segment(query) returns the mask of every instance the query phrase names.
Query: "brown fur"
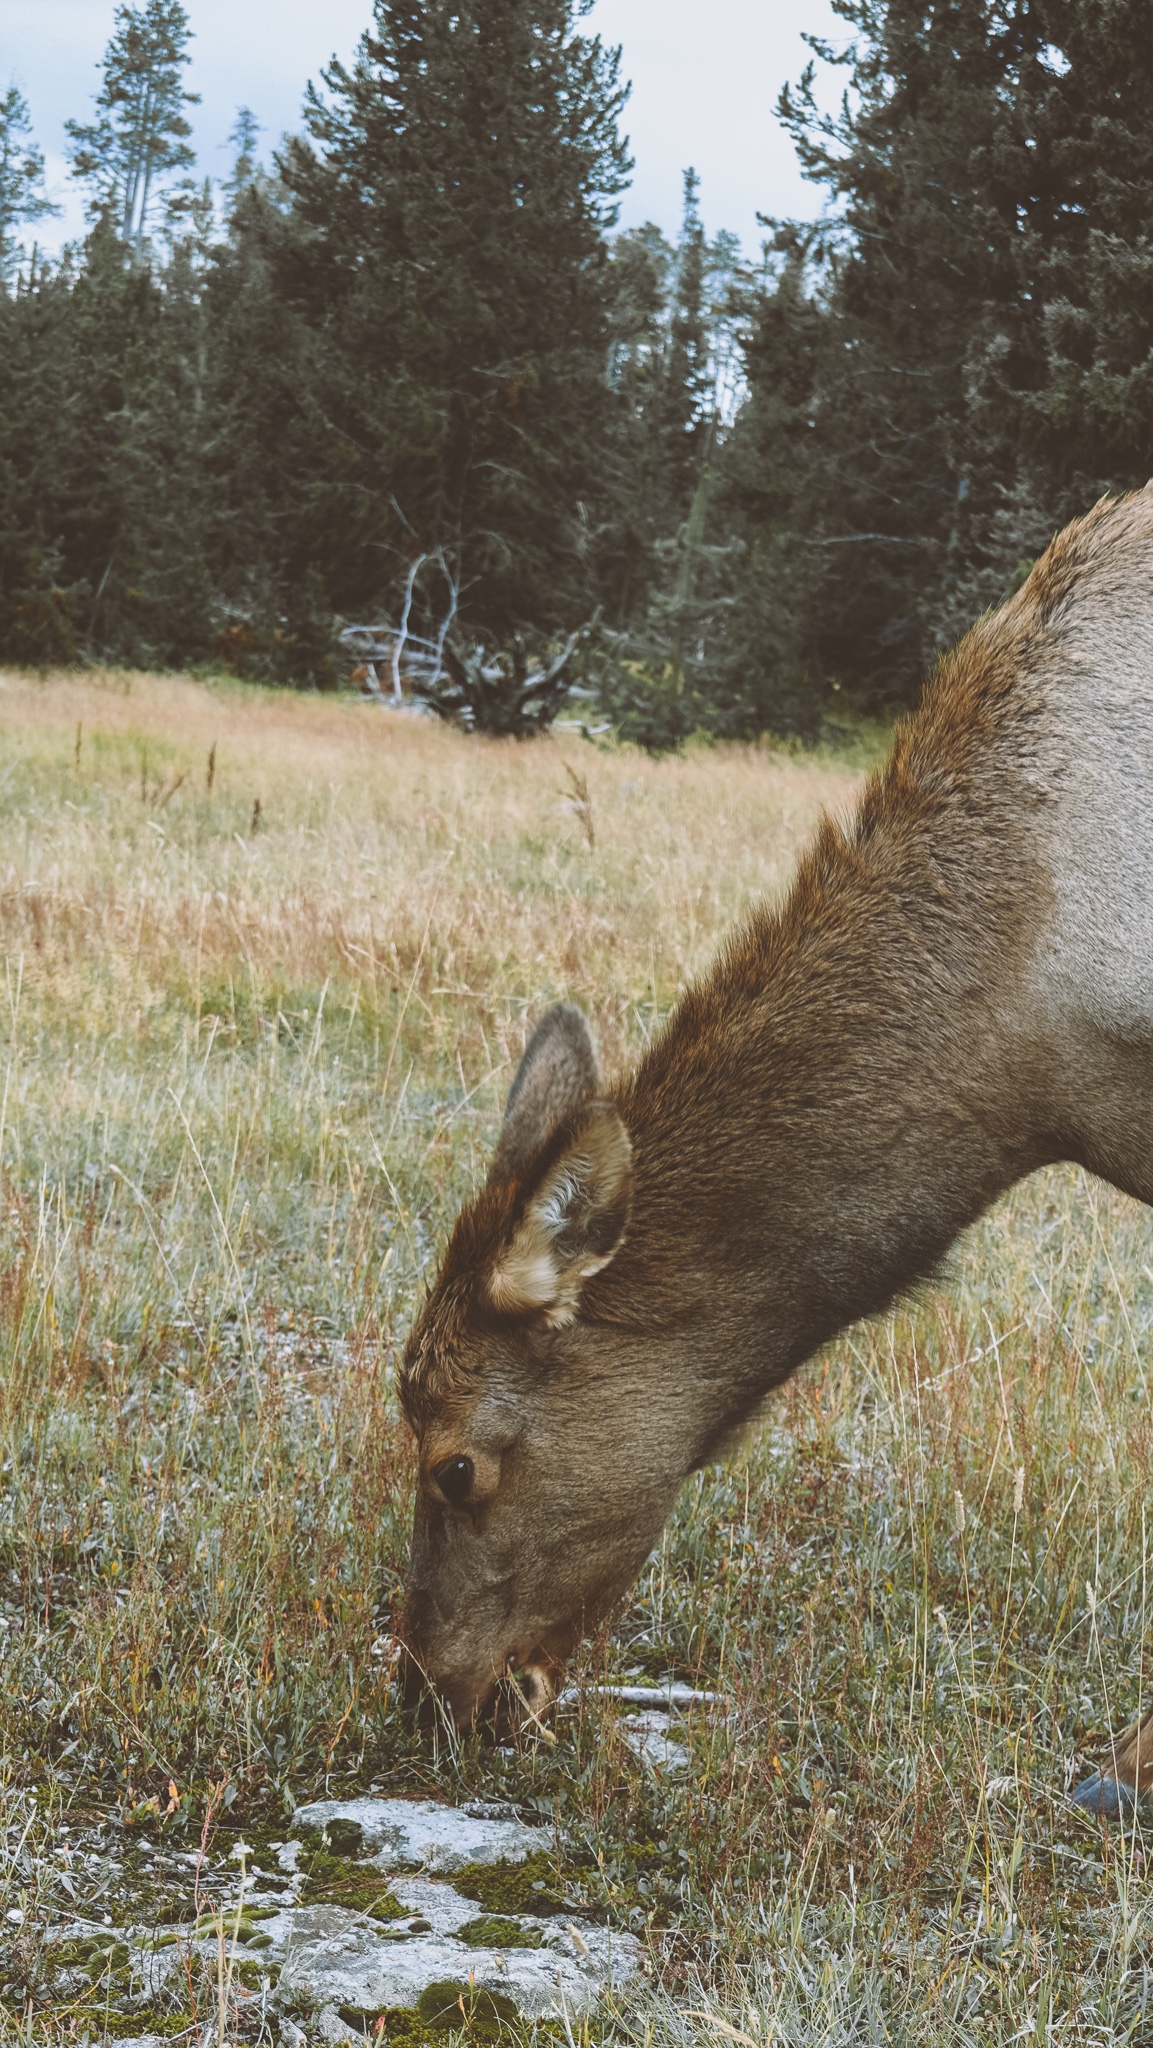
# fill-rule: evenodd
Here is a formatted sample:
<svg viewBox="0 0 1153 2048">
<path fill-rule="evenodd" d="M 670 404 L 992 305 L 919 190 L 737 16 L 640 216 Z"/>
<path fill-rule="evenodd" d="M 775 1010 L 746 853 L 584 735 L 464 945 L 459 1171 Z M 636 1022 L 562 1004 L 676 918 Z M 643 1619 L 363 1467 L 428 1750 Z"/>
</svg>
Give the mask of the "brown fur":
<svg viewBox="0 0 1153 2048">
<path fill-rule="evenodd" d="M 846 828 L 826 820 L 780 911 L 763 910 L 728 941 L 711 973 L 686 994 L 634 1074 L 606 1093 L 570 1008 L 550 1012 L 525 1052 L 490 1181 L 461 1216 L 406 1359 L 401 1391 L 422 1448 L 407 1627 L 415 1653 L 466 1718 L 486 1703 L 509 1663 L 554 1672 L 579 1630 L 620 1596 L 645 1557 L 683 1481 L 819 1343 L 929 1272 L 964 1227 L 1022 1175 L 1056 1158 L 1075 1159 L 1153 1197 L 1153 1133 L 1145 1150 L 1117 1137 L 1137 1058 L 1153 1106 L 1153 1040 L 1121 1055 L 1090 1045 L 1037 991 L 1062 889 L 1050 842 L 1063 800 L 1062 690 L 1075 688 L 1077 621 L 1126 574 L 1153 589 L 1153 501 L 1148 494 L 1101 506 L 1058 538 L 1016 597 L 947 655 Z M 445 1504 L 433 1474 L 448 1456 L 468 1456 L 491 1477 L 461 1509 Z"/>
</svg>

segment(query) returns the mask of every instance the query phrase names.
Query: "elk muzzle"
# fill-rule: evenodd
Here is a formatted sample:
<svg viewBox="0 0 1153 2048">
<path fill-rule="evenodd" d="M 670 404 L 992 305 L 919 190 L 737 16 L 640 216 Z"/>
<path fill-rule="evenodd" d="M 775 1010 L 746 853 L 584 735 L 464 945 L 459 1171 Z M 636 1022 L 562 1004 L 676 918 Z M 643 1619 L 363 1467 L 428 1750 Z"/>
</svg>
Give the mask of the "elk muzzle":
<svg viewBox="0 0 1153 2048">
<path fill-rule="evenodd" d="M 565 1659 L 536 1644 L 524 1655 L 511 1648 L 496 1671 L 494 1658 L 465 1671 L 452 1668 L 432 1654 L 420 1625 L 421 1601 L 409 1598 L 400 1626 L 402 1699 L 405 1715 L 427 1729 L 449 1720 L 459 1732 L 481 1725 L 498 1739 L 516 1730 L 541 1725 L 557 1696 Z"/>
</svg>

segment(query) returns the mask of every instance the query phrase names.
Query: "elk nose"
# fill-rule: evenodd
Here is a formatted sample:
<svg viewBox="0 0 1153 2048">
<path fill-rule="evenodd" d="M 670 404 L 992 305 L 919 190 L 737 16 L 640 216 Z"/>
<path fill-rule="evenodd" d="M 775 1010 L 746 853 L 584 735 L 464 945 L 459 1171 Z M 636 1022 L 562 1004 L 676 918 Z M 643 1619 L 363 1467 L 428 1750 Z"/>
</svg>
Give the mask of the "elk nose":
<svg viewBox="0 0 1153 2048">
<path fill-rule="evenodd" d="M 401 1647 L 398 1672 L 402 1712 L 406 1721 L 418 1728 L 431 1728 L 445 1713 L 437 1689 L 427 1675 L 418 1657 L 408 1647 Z"/>
<path fill-rule="evenodd" d="M 434 1676 L 425 1653 L 421 1634 L 412 1626 L 414 1618 L 406 1607 L 397 1672 L 402 1712 L 409 1725 L 422 1730 L 454 1728 L 462 1732 L 484 1716 L 485 1702 L 473 1697 L 470 1686 L 455 1687 L 441 1674 Z"/>
<path fill-rule="evenodd" d="M 436 1728 L 464 1733 L 471 1728 L 479 1728 L 490 1736 L 509 1724 L 502 1698 L 506 1688 L 493 1681 L 488 1686 L 476 1687 L 467 1680 L 457 1684 L 442 1678 L 433 1678 L 414 1650 L 401 1648 L 398 1667 L 402 1713 L 411 1726 L 426 1731 Z"/>
<path fill-rule="evenodd" d="M 396 1631 L 400 1651 L 396 1677 L 399 1682 L 402 1711 L 406 1720 L 419 1726 L 430 1726 L 436 1718 L 435 1689 L 427 1670 L 427 1644 L 434 1613 L 429 1596 L 409 1583 Z"/>
</svg>

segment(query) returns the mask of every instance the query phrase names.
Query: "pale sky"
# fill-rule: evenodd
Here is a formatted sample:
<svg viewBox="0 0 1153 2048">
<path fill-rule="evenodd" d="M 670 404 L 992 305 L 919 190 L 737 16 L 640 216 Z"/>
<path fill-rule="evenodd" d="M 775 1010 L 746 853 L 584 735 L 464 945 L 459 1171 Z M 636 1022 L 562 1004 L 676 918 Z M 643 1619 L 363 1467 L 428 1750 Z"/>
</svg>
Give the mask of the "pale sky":
<svg viewBox="0 0 1153 2048">
<path fill-rule="evenodd" d="M 759 243 L 756 212 L 811 215 L 820 196 L 799 177 L 789 141 L 772 114 L 780 85 L 798 76 L 807 54 L 800 40 L 802 29 L 844 37 L 825 0 L 596 0 L 588 25 L 624 49 L 624 69 L 634 88 L 624 122 L 636 161 L 633 187 L 621 209 L 625 225 L 651 219 L 673 232 L 679 219 L 682 169 L 692 164 L 702 176 L 702 211 L 708 229 L 732 228 L 751 255 Z M 226 142 L 240 104 L 250 105 L 264 129 L 262 151 L 298 122 L 304 85 L 334 53 L 348 59 L 372 13 L 369 0 L 188 0 L 194 40 L 188 83 L 203 96 L 192 115 L 201 174 L 224 175 L 230 162 Z M 36 136 L 46 155 L 50 190 L 67 208 L 62 221 L 39 224 L 41 245 L 54 246 L 81 227 L 82 208 L 77 189 L 66 175 L 64 120 L 89 117 L 100 57 L 112 26 L 115 0 L 0 0 L 0 87 L 15 80 L 28 99 Z"/>
</svg>

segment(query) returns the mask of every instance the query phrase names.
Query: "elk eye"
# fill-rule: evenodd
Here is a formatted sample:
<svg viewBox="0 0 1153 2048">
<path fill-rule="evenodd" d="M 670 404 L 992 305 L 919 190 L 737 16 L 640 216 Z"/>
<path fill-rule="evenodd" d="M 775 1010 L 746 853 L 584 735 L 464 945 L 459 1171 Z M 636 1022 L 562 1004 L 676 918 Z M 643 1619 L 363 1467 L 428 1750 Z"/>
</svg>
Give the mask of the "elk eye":
<svg viewBox="0 0 1153 2048">
<path fill-rule="evenodd" d="M 434 1475 L 437 1486 L 448 1502 L 454 1506 L 463 1506 L 472 1490 L 474 1478 L 474 1465 L 470 1458 L 463 1456 L 447 1461 L 436 1469 Z"/>
</svg>

